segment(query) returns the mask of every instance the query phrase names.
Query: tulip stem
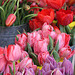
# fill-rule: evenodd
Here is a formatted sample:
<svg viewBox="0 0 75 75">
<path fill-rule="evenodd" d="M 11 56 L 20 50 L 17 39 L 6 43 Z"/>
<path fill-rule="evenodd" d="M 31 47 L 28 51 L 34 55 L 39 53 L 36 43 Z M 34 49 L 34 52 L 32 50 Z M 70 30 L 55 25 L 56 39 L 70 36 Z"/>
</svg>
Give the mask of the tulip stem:
<svg viewBox="0 0 75 75">
<path fill-rule="evenodd" d="M 24 19 L 28 17 L 32 17 L 30 16 L 34 17 L 38 15 L 36 14 L 30 14 L 26 16 L 22 19 L 22 23 Z"/>
<path fill-rule="evenodd" d="M 33 7 L 28 10 L 29 11 L 32 9 L 36 8 L 40 9 L 44 9 L 45 8 L 37 7 Z"/>
<path fill-rule="evenodd" d="M 15 16 L 17 12 L 23 8 L 20 8 L 16 10 L 14 14 Z"/>
<path fill-rule="evenodd" d="M 13 63 L 14 75 L 15 75 L 15 60 Z"/>
<path fill-rule="evenodd" d="M 0 6 L 0 9 L 4 12 L 2 14 L 4 17 L 2 23 L 3 25 L 5 22 L 5 13 L 4 9 Z"/>
</svg>

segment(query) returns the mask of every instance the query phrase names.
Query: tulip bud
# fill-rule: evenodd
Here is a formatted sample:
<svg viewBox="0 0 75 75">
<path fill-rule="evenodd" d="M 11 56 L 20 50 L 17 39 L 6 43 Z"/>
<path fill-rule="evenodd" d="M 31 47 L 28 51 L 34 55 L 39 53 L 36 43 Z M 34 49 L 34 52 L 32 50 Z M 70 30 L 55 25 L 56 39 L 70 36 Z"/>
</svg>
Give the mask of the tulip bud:
<svg viewBox="0 0 75 75">
<path fill-rule="evenodd" d="M 26 4 L 24 6 L 25 10 L 29 10 L 30 8 L 30 6 Z"/>
<path fill-rule="evenodd" d="M 15 22 L 16 18 L 17 17 L 13 14 L 10 14 L 6 20 L 5 24 L 6 22 L 6 26 L 10 26 Z"/>
</svg>

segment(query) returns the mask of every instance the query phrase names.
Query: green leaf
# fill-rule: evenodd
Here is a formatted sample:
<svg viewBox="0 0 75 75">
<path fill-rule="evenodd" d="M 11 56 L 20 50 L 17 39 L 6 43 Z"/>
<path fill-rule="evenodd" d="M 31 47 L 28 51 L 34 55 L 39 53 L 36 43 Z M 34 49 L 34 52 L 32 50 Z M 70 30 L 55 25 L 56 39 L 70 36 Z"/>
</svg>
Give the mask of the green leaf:
<svg viewBox="0 0 75 75">
<path fill-rule="evenodd" d="M 11 75 L 13 75 L 13 72 L 10 66 L 9 67 Z"/>
<path fill-rule="evenodd" d="M 53 48 L 53 40 L 49 34 L 49 45 L 51 51 Z"/>
<path fill-rule="evenodd" d="M 6 0 L 2 6 L 4 8 L 8 1 L 9 0 Z"/>
<path fill-rule="evenodd" d="M 60 25 L 60 31 L 66 33 L 65 26 Z"/>
<path fill-rule="evenodd" d="M 50 48 L 48 44 L 47 48 L 48 50 L 48 52 Z"/>
<path fill-rule="evenodd" d="M 42 71 L 41 74 L 42 75 Z"/>
<path fill-rule="evenodd" d="M 65 28 L 68 34 L 72 33 L 71 32 L 71 30 L 69 26 L 67 26 L 69 25 L 65 26 Z"/>
<path fill-rule="evenodd" d="M 32 49 L 30 45 L 29 44 L 28 42 L 27 44 L 29 53 L 30 52 L 32 52 Z"/>
<path fill-rule="evenodd" d="M 37 56 L 35 53 L 32 52 L 30 53 L 29 54 L 32 59 L 34 63 L 34 64 L 39 66 L 39 64 Z"/>
<path fill-rule="evenodd" d="M 74 34 L 75 32 L 75 26 L 74 26 L 71 31 L 71 34 Z"/>
<path fill-rule="evenodd" d="M 71 31 L 72 39 L 71 37 L 72 43 L 72 45 L 75 45 L 75 25 Z"/>
<path fill-rule="evenodd" d="M 40 30 L 40 28 L 38 28 L 33 31 L 33 32 L 36 31 Z"/>
<path fill-rule="evenodd" d="M 55 47 L 55 49 L 58 53 L 59 48 L 59 39 Z"/>
<path fill-rule="evenodd" d="M 58 62 L 60 61 L 59 53 L 58 55 L 57 51 L 54 50 L 53 52 L 53 56 L 57 63 Z"/>
<path fill-rule="evenodd" d="M 0 74 L 1 75 L 3 75 L 3 73 Z"/>
<path fill-rule="evenodd" d="M 18 41 L 19 38 L 18 38 L 16 34 L 16 40 Z"/>
<path fill-rule="evenodd" d="M 37 59 L 37 57 L 35 53 L 31 52 L 30 54 L 35 58 Z"/>
<path fill-rule="evenodd" d="M 14 75 L 15 75 L 15 71 L 16 73 L 15 68 L 15 60 L 13 63 Z"/>
</svg>

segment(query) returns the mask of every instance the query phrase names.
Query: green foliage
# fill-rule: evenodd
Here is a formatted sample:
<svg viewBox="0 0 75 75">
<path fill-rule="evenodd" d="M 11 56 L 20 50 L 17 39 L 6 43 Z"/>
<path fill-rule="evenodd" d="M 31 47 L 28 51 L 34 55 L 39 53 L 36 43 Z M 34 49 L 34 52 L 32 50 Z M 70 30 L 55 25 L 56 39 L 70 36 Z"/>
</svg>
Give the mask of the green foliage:
<svg viewBox="0 0 75 75">
<path fill-rule="evenodd" d="M 2 0 L 0 2 L 0 26 L 6 26 L 5 23 L 5 22 L 7 18 L 10 14 L 15 14 L 16 16 L 16 20 L 13 25 L 14 26 L 20 25 L 23 24 L 28 23 L 31 18 L 38 15 L 33 14 L 33 12 L 31 13 L 32 12 L 28 12 L 30 11 L 25 9 L 25 4 L 27 4 L 28 6 L 27 0 L 24 0 L 23 3 L 20 4 L 19 1 L 21 0 L 9 0 L 11 1 L 6 0 L 2 6 Z M 16 10 L 15 8 L 16 5 Z M 29 16 L 27 16 L 28 14 Z M 42 8 L 41 7 L 41 9 L 42 9 Z M 29 14 L 30 14 L 31 15 L 29 15 Z"/>
</svg>

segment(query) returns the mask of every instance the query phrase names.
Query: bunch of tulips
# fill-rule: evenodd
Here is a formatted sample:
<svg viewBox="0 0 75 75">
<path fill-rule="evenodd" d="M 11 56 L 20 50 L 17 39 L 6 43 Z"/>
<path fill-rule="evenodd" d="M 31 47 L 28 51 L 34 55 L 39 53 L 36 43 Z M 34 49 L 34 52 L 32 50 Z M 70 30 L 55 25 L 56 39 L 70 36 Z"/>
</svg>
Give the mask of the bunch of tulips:
<svg viewBox="0 0 75 75">
<path fill-rule="evenodd" d="M 3 75 L 73 75 L 73 69 L 71 61 L 68 60 L 75 54 L 75 48 L 73 51 L 70 47 L 70 46 L 75 45 L 75 8 L 74 3 L 75 5 L 75 0 L 1 0 L 0 5 L 0 25 L 2 26 L 6 26 L 11 27 L 9 26 L 14 26 L 22 24 L 29 23 L 30 31 L 31 32 L 26 32 L 25 29 L 23 33 L 18 32 L 20 33 L 15 37 L 15 44 L 6 46 L 4 47 L 0 47 L 0 74 Z"/>
<path fill-rule="evenodd" d="M 54 30 L 52 26 L 47 24 L 48 23 L 44 23 L 42 27 L 42 30 L 38 30 L 40 29 L 34 31 L 30 33 L 28 32 L 27 34 L 24 30 L 24 33 L 18 33 L 20 34 L 16 35 L 15 40 L 15 44 L 6 46 L 4 47 L 6 48 L 0 47 L 0 73 L 2 73 L 4 75 L 42 75 L 38 72 L 41 72 L 39 71 L 37 66 L 44 66 L 44 64 L 48 65 L 48 64 L 52 67 L 49 70 L 49 74 L 48 72 L 48 71 L 44 74 L 43 70 L 41 70 L 42 74 L 45 75 L 52 75 L 50 74 L 54 73 L 54 75 L 59 75 L 57 74 L 63 75 L 61 74 L 68 75 L 66 74 L 73 75 L 73 71 L 72 64 L 68 59 L 72 57 L 75 53 L 75 50 L 72 51 L 72 50 L 69 45 L 70 37 L 70 35 L 65 33 L 61 33 L 61 32 L 58 28 L 58 32 Z M 63 63 L 61 62 L 63 64 L 55 65 L 57 64 L 58 64 L 62 59 L 63 61 Z M 68 70 L 66 70 L 66 64 L 69 63 L 68 66 Z M 51 63 L 46 64 L 46 62 L 50 62 L 48 60 L 49 58 Z M 47 68 L 45 65 L 45 69 L 47 70 L 49 66 Z M 60 70 L 61 68 L 62 70 L 62 71 Z M 52 65 L 53 63 L 54 65 Z M 62 69 L 61 67 L 62 65 Z M 47 72 L 48 74 L 46 74 Z"/>
</svg>

